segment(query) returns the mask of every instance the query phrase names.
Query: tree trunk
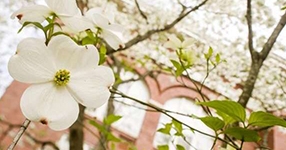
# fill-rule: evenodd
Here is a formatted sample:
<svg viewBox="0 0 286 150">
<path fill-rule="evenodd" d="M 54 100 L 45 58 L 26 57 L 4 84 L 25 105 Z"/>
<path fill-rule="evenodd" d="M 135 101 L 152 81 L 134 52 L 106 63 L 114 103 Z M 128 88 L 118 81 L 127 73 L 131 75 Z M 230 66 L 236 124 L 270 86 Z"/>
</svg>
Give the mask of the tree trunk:
<svg viewBox="0 0 286 150">
<path fill-rule="evenodd" d="M 254 61 L 256 62 L 252 62 L 250 71 L 249 72 L 247 79 L 244 84 L 243 89 L 243 91 L 239 98 L 239 101 L 238 101 L 245 109 L 247 104 L 247 103 L 252 95 L 252 92 L 254 88 L 256 81 L 258 77 L 259 72 L 262 65 L 262 62 L 260 61 Z"/>
<path fill-rule="evenodd" d="M 70 127 L 69 140 L 70 146 L 70 150 L 83 150 L 84 138 L 83 128 L 84 114 L 85 107 L 79 104 L 80 111 L 79 114 L 77 121 Z"/>
</svg>

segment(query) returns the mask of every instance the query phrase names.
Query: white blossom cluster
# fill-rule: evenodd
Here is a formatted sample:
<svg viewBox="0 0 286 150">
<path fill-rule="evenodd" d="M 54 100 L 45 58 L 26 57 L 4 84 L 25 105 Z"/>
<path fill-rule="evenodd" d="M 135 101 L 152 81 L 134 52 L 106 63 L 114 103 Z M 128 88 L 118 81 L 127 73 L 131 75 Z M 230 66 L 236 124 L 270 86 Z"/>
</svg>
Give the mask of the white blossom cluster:
<svg viewBox="0 0 286 150">
<path fill-rule="evenodd" d="M 206 75 L 205 61 L 203 57 L 203 52 L 207 52 L 208 46 L 212 46 L 215 52 L 221 54 L 222 59 L 228 61 L 219 65 L 210 75 L 206 82 L 207 86 L 233 100 L 237 100 L 242 90 L 236 87 L 242 84 L 246 79 L 250 65 L 250 55 L 248 51 L 247 40 L 247 29 L 245 16 L 246 8 L 246 3 L 238 0 L 233 1 L 223 0 L 209 1 L 206 5 L 191 14 L 181 22 L 176 25 L 175 30 L 171 31 L 195 38 L 199 41 L 196 45 L 197 47 L 193 49 L 199 57 L 198 61 L 190 71 L 194 78 L 200 81 Z M 164 24 L 168 23 L 177 17 L 181 10 L 181 6 L 175 1 L 169 1 L 159 0 L 155 1 L 147 0 L 138 0 L 141 9 L 147 17 L 148 23 L 140 14 L 133 0 L 126 0 L 118 2 L 96 1 L 94 0 L 90 2 L 90 7 L 99 6 L 103 7 L 108 11 L 112 11 L 116 13 L 115 21 L 126 27 L 124 32 L 125 42 L 139 34 L 143 34 L 151 29 L 155 29 L 162 28 Z M 273 53 L 285 50 L 285 42 L 286 38 L 284 30 L 278 39 L 270 55 L 260 73 L 249 107 L 255 109 L 262 109 L 265 107 L 272 109 L 276 108 L 277 103 L 281 106 L 285 105 L 284 102 L 286 98 L 280 86 L 286 86 L 284 81 L 285 73 L 283 73 L 285 66 L 281 65 L 284 59 L 277 59 L 278 56 Z M 283 5 L 283 0 L 269 1 L 258 0 L 253 3 L 253 19 L 254 41 L 254 46 L 257 51 L 260 51 L 280 17 L 282 12 L 279 7 Z M 145 56 L 149 56 L 160 63 L 164 63 L 171 67 L 169 59 L 174 53 L 164 48 L 163 43 L 166 38 L 164 34 L 157 34 L 133 47 L 129 50 L 125 52 L 130 57 L 135 57 L 141 61 L 145 60 Z M 187 6 L 193 6 L 202 1 L 186 1 L 180 1 Z M 149 59 L 145 65 L 151 69 L 154 67 Z M 280 80 L 282 85 L 278 84 Z M 261 102 L 265 103 L 262 106 Z"/>
<path fill-rule="evenodd" d="M 233 100 L 237 100 L 242 91 L 243 82 L 246 80 L 251 62 L 250 54 L 248 50 L 247 40 L 248 32 L 245 16 L 246 10 L 246 2 L 242 2 L 238 0 L 232 1 L 222 0 L 210 1 L 204 6 L 198 10 L 192 13 L 186 18 L 175 26 L 175 30 L 170 31 L 181 34 L 186 37 L 191 37 L 199 41 L 193 50 L 198 55 L 199 59 L 190 71 L 191 75 L 200 82 L 206 74 L 205 62 L 203 52 L 207 52 L 208 46 L 212 46 L 215 52 L 221 54 L 222 59 L 228 61 L 219 65 L 216 69 L 212 71 L 206 82 L 208 87 L 222 94 L 226 97 Z M 280 59 L 285 55 L 282 50 L 285 50 L 285 39 L 286 41 L 285 31 L 283 31 L 274 46 L 273 49 L 260 72 L 251 101 L 249 103 L 248 107 L 255 110 L 262 109 L 272 110 L 277 108 L 279 104 L 279 108 L 284 107 L 286 98 L 281 88 L 281 86 L 285 86 L 284 78 L 285 78 L 283 71 L 285 67 L 283 64 L 284 59 Z M 176 18 L 181 10 L 180 5 L 174 1 L 170 3 L 166 1 L 157 1 L 139 0 L 141 9 L 148 17 L 149 25 L 140 14 L 133 1 L 125 0 L 124 3 L 117 3 L 112 11 L 119 11 L 117 20 L 126 25 L 127 31 L 126 35 L 131 39 L 139 33 L 142 34 L 151 29 L 157 29 Z M 260 51 L 269 36 L 283 13 L 280 9 L 284 2 L 280 0 L 274 1 L 264 1 L 260 0 L 253 2 L 252 14 L 253 18 L 254 46 L 255 50 Z M 130 57 L 134 57 L 141 61 L 146 60 L 145 68 L 154 69 L 153 61 L 147 60 L 145 56 L 149 56 L 158 63 L 163 63 L 168 66 L 172 66 L 169 60 L 174 55 L 174 51 L 167 50 L 163 45 L 166 40 L 166 35 L 160 33 L 134 46 L 128 51 L 124 52 Z M 187 6 L 193 6 L 202 1 L 180 1 Z M 121 11 L 118 7 L 123 7 Z M 131 16 L 125 13 L 133 14 Z M 277 52 L 280 52 L 278 57 Z"/>
</svg>

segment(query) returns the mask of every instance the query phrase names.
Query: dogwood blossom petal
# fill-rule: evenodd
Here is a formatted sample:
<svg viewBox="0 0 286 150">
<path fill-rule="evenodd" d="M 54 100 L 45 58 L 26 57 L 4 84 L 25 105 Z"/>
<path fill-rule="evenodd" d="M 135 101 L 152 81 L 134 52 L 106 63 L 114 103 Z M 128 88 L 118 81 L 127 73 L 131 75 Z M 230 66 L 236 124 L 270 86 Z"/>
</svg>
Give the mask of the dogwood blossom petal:
<svg viewBox="0 0 286 150">
<path fill-rule="evenodd" d="M 167 48 L 175 49 L 180 48 L 181 48 L 181 44 L 183 43 L 179 40 L 181 39 L 178 39 L 175 35 L 171 34 L 173 35 L 168 35 L 168 40 L 170 40 L 163 45 Z"/>
<path fill-rule="evenodd" d="M 40 83 L 45 82 L 52 81 L 54 76 L 55 71 L 55 65 L 53 61 L 54 61 L 49 50 L 47 48 L 43 40 L 38 39 L 34 38 L 29 38 L 22 40 L 18 45 L 16 53 L 13 57 L 12 56 L 8 64 L 8 69 L 11 76 L 15 79 L 21 82 L 30 83 Z"/>
<path fill-rule="evenodd" d="M 79 110 L 78 104 L 73 98 L 67 90 L 66 87 L 55 87 L 56 85 L 51 82 L 46 83 L 32 85 L 23 93 L 20 104 L 21 109 L 25 117 L 33 121 L 38 121 L 44 124 L 47 124 L 51 129 L 56 130 L 63 130 L 71 126 L 76 120 L 78 116 Z"/>
<path fill-rule="evenodd" d="M 95 108 L 100 106 L 104 104 L 109 98 L 110 96 L 110 92 L 108 88 L 114 81 L 114 76 L 112 71 L 110 68 L 103 66 L 99 66 L 92 69 L 94 70 L 84 71 L 78 72 L 72 76 L 71 77 L 70 81 L 67 86 L 68 89 L 73 96 L 78 102 L 87 107 Z"/>
<path fill-rule="evenodd" d="M 78 7 L 77 8 L 76 0 L 45 0 L 47 4 L 57 15 L 68 16 L 72 16 L 77 15 L 80 11 Z"/>
<path fill-rule="evenodd" d="M 97 50 L 93 45 L 81 46 L 78 45 L 72 40 L 68 37 L 63 35 L 59 35 L 51 39 L 51 40 L 48 46 L 49 50 L 52 51 L 54 57 L 55 57 L 57 69 L 67 69 L 72 72 L 73 71 L 80 69 L 86 69 L 93 68 L 98 65 L 99 59 L 99 55 Z"/>
<path fill-rule="evenodd" d="M 108 44 L 111 47 L 115 50 L 120 49 L 118 48 L 123 48 L 124 46 L 124 44 L 120 38 L 114 33 L 108 30 L 103 30 L 102 32 L 102 36 Z"/>
<path fill-rule="evenodd" d="M 70 17 L 64 16 L 60 16 L 61 21 L 65 24 L 64 25 L 68 27 L 74 31 L 77 32 L 85 31 L 85 30 L 93 28 L 93 25 L 91 21 L 86 18 L 82 16 L 76 16 Z"/>
<path fill-rule="evenodd" d="M 187 48 L 191 47 L 195 42 L 195 40 L 190 38 L 185 39 L 182 43 L 182 48 L 186 49 Z"/>
<path fill-rule="evenodd" d="M 48 7 L 41 5 L 32 5 L 30 6 L 24 7 L 18 10 L 11 15 L 12 20 L 13 19 L 16 17 L 18 18 L 20 23 L 23 24 L 23 23 L 28 21 L 29 22 L 39 22 L 39 23 L 43 22 L 46 18 L 50 16 L 52 12 Z"/>
<path fill-rule="evenodd" d="M 101 14 L 97 13 L 93 13 L 92 15 L 92 19 L 91 17 L 92 21 L 96 24 L 95 25 L 101 28 L 106 28 L 106 25 L 107 27 L 110 23 L 108 19 L 109 18 L 107 18 Z"/>
</svg>

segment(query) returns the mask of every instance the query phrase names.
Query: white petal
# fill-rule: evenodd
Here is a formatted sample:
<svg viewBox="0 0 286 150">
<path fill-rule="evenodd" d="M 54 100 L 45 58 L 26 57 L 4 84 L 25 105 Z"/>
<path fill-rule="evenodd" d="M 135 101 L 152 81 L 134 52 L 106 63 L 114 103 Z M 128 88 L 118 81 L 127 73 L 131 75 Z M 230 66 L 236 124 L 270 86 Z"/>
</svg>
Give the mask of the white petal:
<svg viewBox="0 0 286 150">
<path fill-rule="evenodd" d="M 181 48 L 181 44 L 182 44 L 181 40 L 176 37 L 178 36 L 176 36 L 172 34 L 173 35 L 168 36 L 168 40 L 169 38 L 170 42 L 174 42 L 172 43 L 174 44 L 176 48 Z"/>
<path fill-rule="evenodd" d="M 124 30 L 124 27 L 122 25 L 116 24 L 111 24 L 105 27 L 107 28 L 104 29 L 107 29 L 113 32 L 115 31 L 116 32 L 120 34 L 123 34 Z"/>
<path fill-rule="evenodd" d="M 55 65 L 51 54 L 42 40 L 34 38 L 28 38 L 23 40 L 18 44 L 17 51 L 15 55 L 10 58 L 8 65 L 8 69 L 11 76 L 15 79 L 21 82 L 30 83 L 40 83 L 49 81 L 53 81 L 54 75 L 56 71 Z"/>
<path fill-rule="evenodd" d="M 92 19 L 93 21 L 96 25 L 97 26 L 103 29 L 105 29 L 110 23 L 107 17 L 103 16 L 103 15 L 98 13 L 94 13 L 93 15 L 92 13 Z"/>
<path fill-rule="evenodd" d="M 52 12 L 48 7 L 41 5 L 32 5 L 30 6 L 24 7 L 15 12 L 11 15 L 12 20 L 13 19 L 16 17 L 18 18 L 20 23 L 22 24 L 27 21 L 30 22 L 39 22 L 39 23 L 43 22 L 46 18 L 50 16 Z"/>
<path fill-rule="evenodd" d="M 176 50 L 178 47 L 173 43 L 175 42 L 173 42 L 169 40 L 170 41 L 167 41 L 164 45 L 164 47 Z"/>
<path fill-rule="evenodd" d="M 66 36 L 60 35 L 55 37 L 53 37 L 48 46 L 49 50 L 53 52 L 56 62 L 57 70 L 62 69 L 67 69 L 72 72 L 76 71 L 77 70 L 84 69 L 93 68 L 97 66 L 99 61 L 99 56 L 98 51 L 93 45 L 81 46 L 77 45 L 73 40 Z"/>
<path fill-rule="evenodd" d="M 36 84 L 31 86 L 23 93 L 20 104 L 21 109 L 25 117 L 33 121 L 39 121 L 48 125 L 51 129 L 56 130 L 63 130 L 71 126 L 76 120 L 78 116 L 79 110 L 78 104 L 73 98 L 64 86 L 62 87 L 56 87 L 53 82 L 48 82 L 50 83 Z"/>
<path fill-rule="evenodd" d="M 88 10 L 85 14 L 85 15 L 88 19 L 93 20 L 93 14 L 97 13 L 95 14 L 101 14 L 102 13 L 102 9 L 97 7 L 98 8 L 92 8 Z"/>
<path fill-rule="evenodd" d="M 187 48 L 188 48 L 193 45 L 196 41 L 194 39 L 188 38 L 189 39 L 185 39 L 182 44 L 182 48 L 186 49 Z"/>
<path fill-rule="evenodd" d="M 75 97 L 78 102 L 87 107 L 96 108 L 102 105 L 109 99 L 110 95 L 109 89 L 108 88 L 114 81 L 114 75 L 111 69 L 107 67 L 101 66 L 99 66 L 92 70 L 79 72 L 73 76 L 71 76 L 70 81 L 67 86 L 71 94 Z"/>
<path fill-rule="evenodd" d="M 77 8 L 76 0 L 45 0 L 47 4 L 57 15 L 72 16 L 77 15 L 80 11 L 78 7 Z"/>
<path fill-rule="evenodd" d="M 65 24 L 65 26 L 69 27 L 72 30 L 76 32 L 78 32 L 93 28 L 94 26 L 92 22 L 86 18 L 81 16 L 65 17 L 67 16 L 60 16 L 61 21 Z"/>
<path fill-rule="evenodd" d="M 108 30 L 103 30 L 102 32 L 102 36 L 106 42 L 107 42 L 109 46 L 113 48 L 115 50 L 120 49 L 118 48 L 123 48 L 124 46 L 124 44 L 120 38 L 114 33 Z"/>
</svg>

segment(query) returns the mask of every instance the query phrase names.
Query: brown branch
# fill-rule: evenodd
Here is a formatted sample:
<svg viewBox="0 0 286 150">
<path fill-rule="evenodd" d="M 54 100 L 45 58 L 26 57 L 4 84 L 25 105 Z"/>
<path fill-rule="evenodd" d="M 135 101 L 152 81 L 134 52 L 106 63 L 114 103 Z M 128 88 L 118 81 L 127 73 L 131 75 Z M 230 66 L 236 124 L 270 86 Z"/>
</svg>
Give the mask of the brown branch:
<svg viewBox="0 0 286 150">
<path fill-rule="evenodd" d="M 20 129 L 17 134 L 14 138 L 11 144 L 8 149 L 9 150 L 13 150 L 17 144 L 19 140 L 22 136 L 24 132 L 25 132 L 31 121 L 27 119 L 26 119 Z"/>
<path fill-rule="evenodd" d="M 274 44 L 279 35 L 286 23 L 286 10 L 284 14 L 281 18 L 279 22 L 275 28 L 265 44 L 264 45 L 262 50 L 257 56 L 255 55 L 251 56 L 253 57 L 253 61 L 252 61 L 250 70 L 246 81 L 244 85 L 242 94 L 240 95 L 238 103 L 240 103 L 245 108 L 249 100 L 252 95 L 252 92 L 254 88 L 260 69 L 262 66 L 265 59 L 266 59 Z"/>
<path fill-rule="evenodd" d="M 260 57 L 264 60 L 265 60 L 277 39 L 280 33 L 284 27 L 286 23 L 286 10 L 285 12 L 281 18 L 279 22 L 273 31 L 271 35 L 268 39 L 266 43 L 265 43 L 261 52 L 260 53 Z"/>
<path fill-rule="evenodd" d="M 142 10 L 137 0 L 134 0 L 137 8 L 141 16 L 142 16 L 146 21 L 148 25 L 148 19 L 144 12 Z"/>
<path fill-rule="evenodd" d="M 125 47 L 120 49 L 116 51 L 110 48 L 108 48 L 108 52 L 107 53 L 108 55 L 113 53 L 116 52 L 125 50 L 140 42 L 145 40 L 151 36 L 156 33 L 162 32 L 170 29 L 176 25 L 179 22 L 187 16 L 192 12 L 197 10 L 207 2 L 209 0 L 205 0 L 198 5 L 194 7 L 185 13 L 182 10 L 182 12 L 179 16 L 179 17 L 172 21 L 172 23 L 165 25 L 162 29 L 158 29 L 150 30 L 144 34 L 143 35 L 139 35 L 135 37 L 126 43 L 125 42 Z"/>
<path fill-rule="evenodd" d="M 252 61 L 254 61 L 256 57 L 257 54 L 258 56 L 258 53 L 254 50 L 253 43 L 253 37 L 252 22 L 252 15 L 251 11 L 252 13 L 251 9 L 252 5 L 251 7 L 251 0 L 247 0 L 247 6 L 246 17 L 248 29 L 248 44 L 249 50 L 251 54 Z"/>
</svg>

